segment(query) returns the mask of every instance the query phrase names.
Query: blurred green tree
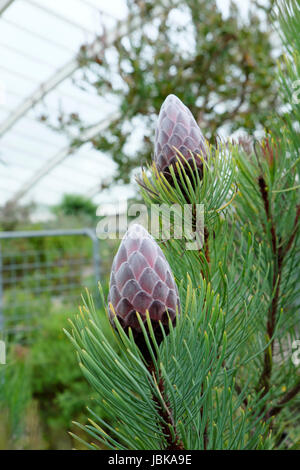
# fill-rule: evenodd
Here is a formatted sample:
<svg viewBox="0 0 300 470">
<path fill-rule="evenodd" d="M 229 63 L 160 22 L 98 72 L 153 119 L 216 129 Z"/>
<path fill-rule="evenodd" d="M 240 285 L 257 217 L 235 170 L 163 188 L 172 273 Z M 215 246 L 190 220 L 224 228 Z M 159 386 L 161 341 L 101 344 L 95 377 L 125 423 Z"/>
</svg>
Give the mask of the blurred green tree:
<svg viewBox="0 0 300 470">
<path fill-rule="evenodd" d="M 91 140 L 93 146 L 100 151 L 109 153 L 117 164 L 115 180 L 128 183 L 135 167 L 150 160 L 156 116 L 163 101 L 168 94 L 174 93 L 189 107 L 207 138 L 212 141 L 220 131 L 226 133 L 241 129 L 251 133 L 260 128 L 269 128 L 269 116 L 279 104 L 277 85 L 274 80 L 275 69 L 274 34 L 267 24 L 265 11 L 257 3 L 245 21 L 241 19 L 237 6 L 232 2 L 226 19 L 219 9 L 215 0 L 188 0 L 168 2 L 127 0 L 129 14 L 129 34 L 119 39 L 110 47 L 92 58 L 85 57 L 85 46 L 82 46 L 82 57 L 83 73 L 78 85 L 85 90 L 93 92 L 119 103 L 119 117 L 109 124 L 106 130 Z M 65 131 L 78 129 L 78 136 L 87 125 L 78 114 L 59 115 L 59 128 Z M 143 26 L 137 29 L 134 25 L 137 17 L 144 18 Z M 80 138 L 73 139 L 72 145 L 81 145 Z M 161 8 L 158 16 L 156 8 Z M 103 39 L 105 46 L 105 33 Z"/>
<path fill-rule="evenodd" d="M 52 210 L 56 215 L 61 216 L 74 216 L 76 217 L 85 216 L 93 222 L 97 220 L 96 215 L 97 205 L 93 203 L 90 199 L 78 194 L 64 194 L 61 201 L 58 205 L 54 206 Z"/>
</svg>

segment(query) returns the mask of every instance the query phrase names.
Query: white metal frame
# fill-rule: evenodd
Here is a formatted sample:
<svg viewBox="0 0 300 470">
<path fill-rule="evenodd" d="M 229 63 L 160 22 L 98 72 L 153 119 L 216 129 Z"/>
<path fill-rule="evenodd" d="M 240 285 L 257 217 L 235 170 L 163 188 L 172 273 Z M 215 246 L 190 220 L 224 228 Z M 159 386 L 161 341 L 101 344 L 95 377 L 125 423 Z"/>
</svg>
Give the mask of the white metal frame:
<svg viewBox="0 0 300 470">
<path fill-rule="evenodd" d="M 0 17 L 4 12 L 14 1 L 15 0 L 0 0 Z"/>
<path fill-rule="evenodd" d="M 46 95 L 74 73 L 80 66 L 80 52 L 75 57 L 52 75 L 18 106 L 14 109 L 0 126 L 0 138 L 22 118 L 26 115 L 31 108 L 43 99 Z M 86 48 L 86 53 L 88 57 L 92 57 L 97 54 L 103 53 L 104 49 L 112 45 L 119 38 L 128 34 L 141 26 L 145 23 L 145 19 L 138 17 L 134 17 L 129 30 L 129 20 L 119 21 L 116 27 L 106 33 L 104 38 L 98 38 Z M 78 149 L 68 146 L 57 153 L 39 168 L 22 186 L 13 196 L 9 202 L 17 202 L 27 193 L 44 177 L 69 156 Z M 118 112 L 112 115 L 106 117 L 105 121 L 102 121 L 88 131 L 85 135 L 80 137 L 84 143 L 95 136 L 109 125 L 112 119 L 118 118 Z M 14 0 L 0 0 L 0 15 L 12 4 Z M 161 6 L 153 10 L 153 17 L 155 17 L 161 12 Z M 36 2 L 32 1 L 30 3 L 34 4 Z"/>
<path fill-rule="evenodd" d="M 18 201 L 30 190 L 45 176 L 58 165 L 63 162 L 66 158 L 78 150 L 76 147 L 67 146 L 52 157 L 48 160 L 46 162 L 33 176 L 26 181 L 13 197 L 10 202 L 15 203 Z M 113 114 L 115 115 L 110 115 L 104 120 L 100 122 L 95 126 L 88 130 L 85 134 L 81 136 L 81 140 L 83 144 L 87 142 L 98 134 L 105 129 L 110 122 L 118 117 L 118 113 Z"/>
</svg>

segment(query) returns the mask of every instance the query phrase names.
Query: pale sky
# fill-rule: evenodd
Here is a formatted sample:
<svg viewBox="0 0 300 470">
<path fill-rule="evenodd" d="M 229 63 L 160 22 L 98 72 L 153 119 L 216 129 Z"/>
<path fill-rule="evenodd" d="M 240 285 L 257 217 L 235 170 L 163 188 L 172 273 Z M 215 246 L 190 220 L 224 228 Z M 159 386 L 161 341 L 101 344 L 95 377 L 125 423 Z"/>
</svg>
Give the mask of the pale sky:
<svg viewBox="0 0 300 470">
<path fill-rule="evenodd" d="M 45 81 L 75 56 L 81 44 L 91 42 L 102 23 L 108 31 L 116 25 L 115 18 L 122 20 L 127 16 L 127 9 L 124 0 L 63 0 L 59 1 L 47 0 L 15 0 L 0 19 L 0 134 L 2 124 L 15 109 Z M 60 108 L 70 112 L 77 112 L 89 123 L 94 124 L 107 117 L 116 110 L 116 103 L 106 102 L 103 98 L 80 91 L 72 82 L 72 78 L 68 78 L 47 95 L 45 99 L 23 117 L 1 138 L 0 153 L 0 205 L 8 200 L 52 157 L 59 154 L 68 144 L 67 138 L 50 130 L 34 118 L 43 114 L 56 117 Z M 85 145 L 75 154 L 68 157 L 35 186 L 22 198 L 22 202 L 36 201 L 43 206 L 57 203 L 64 192 L 79 192 L 83 194 L 89 194 L 102 178 L 109 178 L 115 170 L 115 165 L 111 158 L 92 149 L 90 145 Z M 105 203 L 127 198 L 134 194 L 134 189 L 120 186 L 94 197 L 97 203 Z M 246 19 L 250 2 L 245 0 L 239 0 L 238 4 L 243 18 Z M 226 17 L 230 1 L 218 0 L 219 6 Z M 99 9 L 107 14 L 100 14 Z"/>
</svg>

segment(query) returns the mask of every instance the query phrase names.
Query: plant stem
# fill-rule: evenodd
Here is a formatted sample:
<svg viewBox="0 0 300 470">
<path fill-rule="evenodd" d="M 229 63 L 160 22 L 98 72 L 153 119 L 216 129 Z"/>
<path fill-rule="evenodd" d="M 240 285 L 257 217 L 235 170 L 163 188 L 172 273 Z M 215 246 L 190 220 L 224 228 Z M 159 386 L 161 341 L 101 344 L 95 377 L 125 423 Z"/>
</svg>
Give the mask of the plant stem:
<svg viewBox="0 0 300 470">
<path fill-rule="evenodd" d="M 153 400 L 157 407 L 158 412 L 161 418 L 161 425 L 162 431 L 165 436 L 167 446 L 165 450 L 184 450 L 184 446 L 182 442 L 179 437 L 175 424 L 174 419 L 168 398 L 166 396 L 165 392 L 163 379 L 160 373 L 159 374 L 158 381 L 156 381 L 155 374 L 155 367 L 152 362 L 148 365 L 148 369 L 157 384 L 161 400 L 159 399 L 157 395 L 153 393 Z M 172 427 L 175 435 L 175 441 L 170 429 L 170 425 Z M 163 402 L 162 404 L 161 399 Z"/>
<path fill-rule="evenodd" d="M 263 176 L 260 176 L 258 181 L 261 195 L 264 205 L 267 220 L 270 224 L 271 239 L 271 243 L 274 262 L 273 269 L 272 292 L 276 289 L 269 309 L 267 321 L 267 334 L 270 341 L 270 348 L 267 348 L 264 355 L 264 366 L 259 383 L 264 389 L 263 395 L 267 394 L 270 388 L 270 382 L 272 371 L 272 359 L 274 343 L 274 338 L 273 338 L 276 322 L 277 310 L 281 277 L 281 272 L 282 262 L 279 263 L 277 248 L 277 239 L 275 227 L 271 212 L 266 184 Z"/>
<path fill-rule="evenodd" d="M 276 326 L 277 314 L 280 289 L 280 286 L 282 278 L 283 262 L 293 243 L 297 230 L 300 213 L 300 204 L 297 208 L 293 229 L 291 234 L 287 242 L 283 248 L 283 246 L 278 248 L 278 244 L 276 230 L 270 206 L 266 183 L 264 177 L 260 176 L 258 180 L 261 195 L 264 205 L 267 220 L 270 224 L 271 242 L 274 263 L 273 264 L 273 273 L 272 288 L 273 298 L 269 309 L 267 321 L 267 334 L 270 341 L 270 346 L 265 350 L 264 359 L 264 365 L 259 384 L 264 388 L 263 395 L 264 397 L 270 389 L 270 383 L 272 372 L 272 359 L 274 347 L 274 334 Z"/>
<path fill-rule="evenodd" d="M 300 391 L 300 380 L 299 380 L 294 387 L 291 388 L 283 397 L 278 403 L 278 404 L 269 410 L 266 414 L 265 419 L 267 419 L 273 416 L 276 416 L 282 409 L 283 405 L 284 405 L 294 398 Z"/>
</svg>

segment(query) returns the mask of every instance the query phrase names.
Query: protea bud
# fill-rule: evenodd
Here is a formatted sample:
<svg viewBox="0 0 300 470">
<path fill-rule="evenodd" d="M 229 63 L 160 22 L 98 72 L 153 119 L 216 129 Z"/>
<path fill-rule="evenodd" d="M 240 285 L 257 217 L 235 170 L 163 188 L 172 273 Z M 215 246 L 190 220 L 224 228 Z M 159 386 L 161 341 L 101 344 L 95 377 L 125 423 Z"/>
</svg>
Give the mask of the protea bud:
<svg viewBox="0 0 300 470">
<path fill-rule="evenodd" d="M 203 164 L 199 155 L 205 158 L 207 157 L 207 144 L 204 137 L 191 112 L 181 101 L 177 96 L 172 94 L 167 96 L 161 108 L 156 129 L 155 142 L 155 147 L 154 160 L 159 171 L 163 172 L 169 181 L 172 180 L 168 177 L 170 173 L 168 170 L 169 166 L 176 162 L 179 155 L 179 159 L 181 155 L 176 152 L 177 149 L 183 155 L 190 165 L 194 170 L 193 157 L 194 157 L 200 175 L 202 178 L 202 172 Z"/>
<path fill-rule="evenodd" d="M 164 337 L 159 325 L 159 321 L 164 325 L 164 329 L 167 334 L 169 317 L 174 325 L 176 321 L 176 310 L 180 308 L 180 304 L 177 287 L 172 274 L 171 269 L 161 249 L 149 233 L 141 225 L 135 224 L 129 228 L 122 241 L 113 262 L 110 281 L 110 287 L 108 299 L 109 305 L 109 314 L 111 322 L 114 326 L 113 318 L 115 314 L 126 333 L 131 326 L 135 340 L 146 357 L 147 355 L 147 347 L 145 347 L 144 338 L 136 313 L 138 311 L 147 330 L 146 317 L 146 311 L 148 311 L 158 345 Z"/>
</svg>

